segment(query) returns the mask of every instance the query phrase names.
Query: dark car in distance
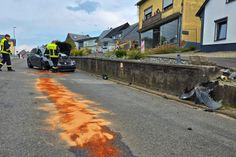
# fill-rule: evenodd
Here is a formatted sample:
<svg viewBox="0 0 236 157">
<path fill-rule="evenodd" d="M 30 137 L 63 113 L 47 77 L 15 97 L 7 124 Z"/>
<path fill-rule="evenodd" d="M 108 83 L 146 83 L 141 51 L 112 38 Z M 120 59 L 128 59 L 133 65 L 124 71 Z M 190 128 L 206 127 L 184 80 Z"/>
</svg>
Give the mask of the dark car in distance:
<svg viewBox="0 0 236 157">
<path fill-rule="evenodd" d="M 36 48 L 32 49 L 29 55 L 28 56 L 27 60 L 27 64 L 29 68 L 37 68 L 43 70 L 48 70 L 52 68 L 53 64 L 49 57 L 49 55 L 44 52 L 46 52 L 46 48 L 42 47 L 40 48 Z M 59 61 L 58 66 L 58 70 L 61 72 L 74 72 L 76 69 L 76 62 L 70 58 L 67 54 L 60 53 Z"/>
</svg>

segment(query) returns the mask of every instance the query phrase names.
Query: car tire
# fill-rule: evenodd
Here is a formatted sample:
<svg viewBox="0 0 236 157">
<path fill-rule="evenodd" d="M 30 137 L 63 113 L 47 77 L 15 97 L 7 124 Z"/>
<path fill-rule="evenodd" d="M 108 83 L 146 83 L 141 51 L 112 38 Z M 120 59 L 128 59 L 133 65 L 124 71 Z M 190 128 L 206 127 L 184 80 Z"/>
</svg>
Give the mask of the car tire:
<svg viewBox="0 0 236 157">
<path fill-rule="evenodd" d="M 27 62 L 28 68 L 32 69 L 33 67 L 33 66 L 28 59 Z"/>
<path fill-rule="evenodd" d="M 42 62 L 41 63 L 41 70 L 47 70 L 51 69 L 47 66 L 46 67 L 46 63 Z"/>
</svg>

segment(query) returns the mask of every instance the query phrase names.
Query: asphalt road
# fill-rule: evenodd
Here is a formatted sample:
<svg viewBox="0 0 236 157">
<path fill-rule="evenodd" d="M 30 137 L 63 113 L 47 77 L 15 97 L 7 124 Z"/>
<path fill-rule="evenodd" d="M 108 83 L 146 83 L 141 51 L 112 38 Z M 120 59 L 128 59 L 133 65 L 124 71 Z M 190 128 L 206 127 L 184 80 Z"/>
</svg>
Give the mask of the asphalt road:
<svg viewBox="0 0 236 157">
<path fill-rule="evenodd" d="M 108 81 L 102 79 L 81 71 L 71 74 L 54 74 L 26 68 L 24 60 L 17 60 L 15 63 L 16 73 L 0 72 L 0 157 L 87 157 L 91 156 L 100 157 L 109 157 L 113 156 L 130 157 L 198 157 L 236 157 L 236 120 L 221 115 L 210 113 L 173 101 Z"/>
<path fill-rule="evenodd" d="M 223 67 L 230 68 L 236 70 L 236 58 L 214 58 L 213 57 L 209 58 L 210 61 L 217 64 L 218 65 Z"/>
</svg>

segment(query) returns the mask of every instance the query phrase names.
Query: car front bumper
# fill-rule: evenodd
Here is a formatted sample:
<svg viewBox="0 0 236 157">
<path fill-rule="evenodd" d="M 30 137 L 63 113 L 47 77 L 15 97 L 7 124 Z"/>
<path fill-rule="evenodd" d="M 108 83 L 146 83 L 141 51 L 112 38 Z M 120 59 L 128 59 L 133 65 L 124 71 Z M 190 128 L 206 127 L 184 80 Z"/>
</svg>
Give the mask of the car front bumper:
<svg viewBox="0 0 236 157">
<path fill-rule="evenodd" d="M 63 72 L 72 72 L 76 70 L 76 66 L 74 65 L 59 65 L 58 67 L 58 71 Z"/>
</svg>

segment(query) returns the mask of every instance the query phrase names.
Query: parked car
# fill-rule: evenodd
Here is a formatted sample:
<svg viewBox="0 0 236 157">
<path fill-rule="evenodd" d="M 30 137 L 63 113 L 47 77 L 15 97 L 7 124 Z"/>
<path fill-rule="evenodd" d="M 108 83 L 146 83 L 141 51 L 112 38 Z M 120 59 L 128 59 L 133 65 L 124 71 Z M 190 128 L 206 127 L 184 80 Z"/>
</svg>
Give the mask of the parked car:
<svg viewBox="0 0 236 157">
<path fill-rule="evenodd" d="M 27 60 L 27 64 L 29 68 L 36 68 L 44 70 L 48 70 L 52 68 L 53 64 L 51 60 L 50 59 L 48 54 L 45 54 L 46 50 L 46 48 L 42 47 L 40 48 L 36 48 L 32 49 L 29 55 L 28 56 Z M 67 54 L 60 53 L 59 61 L 58 66 L 58 70 L 62 72 L 74 72 L 76 69 L 76 62 L 70 58 Z"/>
</svg>

